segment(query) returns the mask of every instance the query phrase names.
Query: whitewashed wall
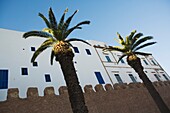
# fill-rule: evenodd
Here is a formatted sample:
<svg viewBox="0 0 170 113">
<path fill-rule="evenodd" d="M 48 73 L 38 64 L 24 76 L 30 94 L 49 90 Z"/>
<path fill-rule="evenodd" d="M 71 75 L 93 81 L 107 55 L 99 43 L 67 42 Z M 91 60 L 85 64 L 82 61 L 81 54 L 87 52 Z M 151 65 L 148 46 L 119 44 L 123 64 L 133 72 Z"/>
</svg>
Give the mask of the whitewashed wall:
<svg viewBox="0 0 170 113">
<path fill-rule="evenodd" d="M 38 87 L 39 94 L 43 96 L 43 91 L 45 87 L 51 86 L 55 87 L 55 93 L 58 94 L 58 87 L 65 85 L 65 83 L 59 63 L 54 61 L 54 65 L 52 67 L 50 64 L 50 54 L 51 50 L 49 48 L 37 57 L 36 61 L 38 62 L 38 66 L 34 67 L 30 61 L 34 51 L 31 51 L 31 46 L 36 48 L 45 40 L 42 38 L 38 38 L 32 37 L 28 39 L 22 38 L 23 32 L 14 31 L 10 30 L 0 29 L 0 70 L 6 69 L 9 73 L 8 77 L 8 88 L 19 88 L 20 95 L 21 99 L 26 97 L 26 91 L 28 87 Z M 121 63 L 117 64 L 118 56 L 122 53 L 114 52 L 109 52 L 103 53 L 102 49 L 100 48 L 93 47 L 94 45 L 103 47 L 107 45 L 105 43 L 91 40 L 87 41 L 93 45 L 90 46 L 81 42 L 74 42 L 72 43 L 74 47 L 78 47 L 80 53 L 75 53 L 74 62 L 73 60 L 77 72 L 80 83 L 82 87 L 89 84 L 93 85 L 99 84 L 99 83 L 94 72 L 100 72 L 102 76 L 105 83 L 106 84 L 118 83 L 117 79 L 115 78 L 114 74 L 119 74 L 124 83 L 128 83 L 133 82 L 127 74 L 133 74 L 137 82 L 142 82 L 138 76 L 133 69 L 129 67 L 126 61 L 126 58 L 124 58 L 125 64 Z M 145 71 L 147 71 L 148 77 L 153 81 L 157 81 L 153 73 L 159 74 L 161 81 L 167 80 L 161 75 L 164 74 L 170 79 L 160 66 L 157 61 L 152 56 L 146 57 L 139 56 L 143 59 L 147 60 L 150 65 L 147 65 L 142 61 L 143 66 L 145 67 Z M 6 100 L 7 89 L 0 89 L 0 101 Z M 28 75 L 21 75 L 21 69 L 21 68 L 28 68 Z M 50 74 L 51 82 L 45 82 L 45 74 Z M 108 55 L 112 62 L 108 62 L 105 56 Z M 85 49 L 90 49 L 91 55 L 87 54 Z M 159 65 L 154 65 L 151 59 L 152 59 Z"/>
</svg>

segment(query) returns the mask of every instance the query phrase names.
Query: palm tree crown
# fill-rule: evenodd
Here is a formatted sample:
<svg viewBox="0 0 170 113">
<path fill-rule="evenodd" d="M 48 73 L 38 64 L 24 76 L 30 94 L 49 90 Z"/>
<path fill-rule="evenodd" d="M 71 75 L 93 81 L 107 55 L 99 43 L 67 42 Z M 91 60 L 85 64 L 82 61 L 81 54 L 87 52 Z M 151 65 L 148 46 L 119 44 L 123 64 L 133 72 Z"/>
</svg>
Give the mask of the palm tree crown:
<svg viewBox="0 0 170 113">
<path fill-rule="evenodd" d="M 114 46 L 116 47 L 110 46 L 103 49 L 104 51 L 107 50 L 111 50 L 111 51 L 113 50 L 118 51 L 123 53 L 121 57 L 119 58 L 118 63 L 123 57 L 127 56 L 132 59 L 138 58 L 136 56 L 136 54 L 141 55 L 150 55 L 150 53 L 140 52 L 137 51 L 145 47 L 155 44 L 157 42 L 150 42 L 144 43 L 147 41 L 153 39 L 153 37 L 151 36 L 141 37 L 144 35 L 141 33 L 134 34 L 136 33 L 136 30 L 135 30 L 131 32 L 131 34 L 124 39 L 123 40 L 122 36 L 118 33 L 117 32 L 118 38 L 117 40 L 120 45 L 121 43 L 121 47 L 119 46 Z"/>
<path fill-rule="evenodd" d="M 51 66 L 53 63 L 53 59 L 56 55 L 56 61 L 57 59 L 57 55 L 61 53 L 62 51 L 62 53 L 66 52 L 65 49 L 69 51 L 72 51 L 70 47 L 71 46 L 72 46 L 70 42 L 73 41 L 80 41 L 90 45 L 90 44 L 83 40 L 74 38 L 68 39 L 67 38 L 70 33 L 76 29 L 82 29 L 81 25 L 86 24 L 90 24 L 90 21 L 84 21 L 79 23 L 73 27 L 69 28 L 70 23 L 73 17 L 78 11 L 77 9 L 65 22 L 65 15 L 68 11 L 68 9 L 65 10 L 58 24 L 55 18 L 54 14 L 52 10 L 52 8 L 50 8 L 49 11 L 49 21 L 43 14 L 39 13 L 39 16 L 43 19 L 46 24 L 47 28 L 45 28 L 41 31 L 31 31 L 24 33 L 23 37 L 26 38 L 32 36 L 36 36 L 46 38 L 46 39 L 41 45 L 35 52 L 32 57 L 31 62 L 34 62 L 38 55 L 42 52 L 49 47 L 53 47 L 51 54 Z"/>
</svg>

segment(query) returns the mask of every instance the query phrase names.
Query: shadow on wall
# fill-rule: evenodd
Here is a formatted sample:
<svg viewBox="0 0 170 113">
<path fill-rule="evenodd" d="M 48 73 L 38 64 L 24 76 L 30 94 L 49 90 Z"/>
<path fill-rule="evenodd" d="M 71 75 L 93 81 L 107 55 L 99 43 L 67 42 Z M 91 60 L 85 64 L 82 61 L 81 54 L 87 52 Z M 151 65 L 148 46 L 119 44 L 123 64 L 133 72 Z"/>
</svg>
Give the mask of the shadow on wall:
<svg viewBox="0 0 170 113">
<path fill-rule="evenodd" d="M 89 113 L 160 113 L 156 105 L 149 94 L 145 87 L 142 83 L 132 83 L 128 84 L 114 84 L 113 86 L 109 84 L 107 84 L 103 87 L 102 85 L 96 85 L 93 89 L 92 85 L 86 85 L 84 88 L 84 94 L 86 102 L 86 104 L 88 107 Z M 63 86 L 62 85 L 59 89 L 59 95 L 55 95 L 53 87 L 49 87 L 45 88 L 44 92 L 44 96 L 42 96 L 42 97 L 38 95 L 38 89 L 36 88 L 29 88 L 27 92 L 27 98 L 23 99 L 19 98 L 19 90 L 17 89 L 9 89 L 8 91 L 7 100 L 3 102 L 0 102 L 0 113 L 72 113 L 71 108 L 71 107 L 68 96 L 67 87 Z M 167 82 L 155 82 L 153 83 L 156 88 L 164 100 L 166 104 L 170 107 L 170 81 L 165 81 Z"/>
</svg>

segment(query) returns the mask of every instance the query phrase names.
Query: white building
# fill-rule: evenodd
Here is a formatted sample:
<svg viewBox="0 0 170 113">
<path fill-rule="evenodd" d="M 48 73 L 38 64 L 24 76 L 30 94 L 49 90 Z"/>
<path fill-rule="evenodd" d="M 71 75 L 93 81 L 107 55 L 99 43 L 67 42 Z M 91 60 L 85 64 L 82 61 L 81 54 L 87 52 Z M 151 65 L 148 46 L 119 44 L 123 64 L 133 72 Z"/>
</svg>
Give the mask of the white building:
<svg viewBox="0 0 170 113">
<path fill-rule="evenodd" d="M 43 95 L 43 91 L 45 87 L 52 86 L 55 88 L 55 93 L 58 94 L 58 87 L 65 85 L 64 78 L 58 62 L 54 62 L 54 65 L 50 66 L 50 54 L 51 50 L 49 49 L 45 51 L 37 57 L 36 62 L 32 63 L 30 61 L 33 54 L 37 48 L 45 40 L 42 38 L 32 38 L 26 39 L 22 38 L 23 32 L 13 31 L 12 30 L 0 29 L 0 62 L 0 101 L 6 100 L 7 89 L 12 88 L 19 88 L 19 95 L 22 99 L 26 97 L 26 92 L 28 87 L 38 87 L 39 95 Z M 81 86 L 83 87 L 90 84 L 94 86 L 97 84 L 108 84 L 123 83 L 138 82 L 142 82 L 141 80 L 134 70 L 126 63 L 126 59 L 124 59 L 117 64 L 118 59 L 121 53 L 117 52 L 103 52 L 102 48 L 106 46 L 106 44 L 102 42 L 95 41 L 89 40 L 88 42 L 93 45 L 92 46 L 79 42 L 73 42 L 74 50 L 73 50 L 75 54 L 74 61 L 75 66 Z M 155 59 L 151 55 L 146 57 L 140 56 L 143 65 L 146 73 L 151 81 L 163 81 L 170 80 L 170 78 L 167 74 L 161 67 Z"/>
</svg>

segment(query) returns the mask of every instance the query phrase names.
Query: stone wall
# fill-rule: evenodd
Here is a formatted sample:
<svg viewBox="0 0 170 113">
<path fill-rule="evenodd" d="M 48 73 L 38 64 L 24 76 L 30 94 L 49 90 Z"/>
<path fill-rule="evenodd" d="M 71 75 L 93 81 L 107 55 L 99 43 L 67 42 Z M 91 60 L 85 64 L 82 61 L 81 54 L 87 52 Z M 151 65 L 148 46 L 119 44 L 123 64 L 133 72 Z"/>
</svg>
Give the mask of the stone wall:
<svg viewBox="0 0 170 113">
<path fill-rule="evenodd" d="M 113 86 L 109 84 L 107 84 L 104 86 L 100 85 L 96 85 L 94 88 L 90 85 L 85 86 L 84 89 L 84 94 L 86 102 L 86 104 L 89 110 L 89 113 L 160 113 L 154 102 L 146 89 L 142 83 L 131 83 L 129 84 L 114 84 Z M 67 88 L 63 86 L 59 88 L 59 95 L 55 95 L 54 92 L 54 88 L 52 87 L 47 87 L 44 91 L 44 95 L 43 97 L 38 95 L 38 91 L 37 88 L 29 88 L 27 92 L 27 98 L 23 99 L 19 98 L 19 93 L 18 89 L 9 89 L 8 92 L 7 100 L 3 102 L 0 102 L 0 113 L 72 113 L 70 104 L 69 102 Z M 170 107 L 170 81 L 165 81 L 167 82 L 155 82 L 153 83 L 156 88 L 164 100 L 166 104 Z"/>
</svg>

